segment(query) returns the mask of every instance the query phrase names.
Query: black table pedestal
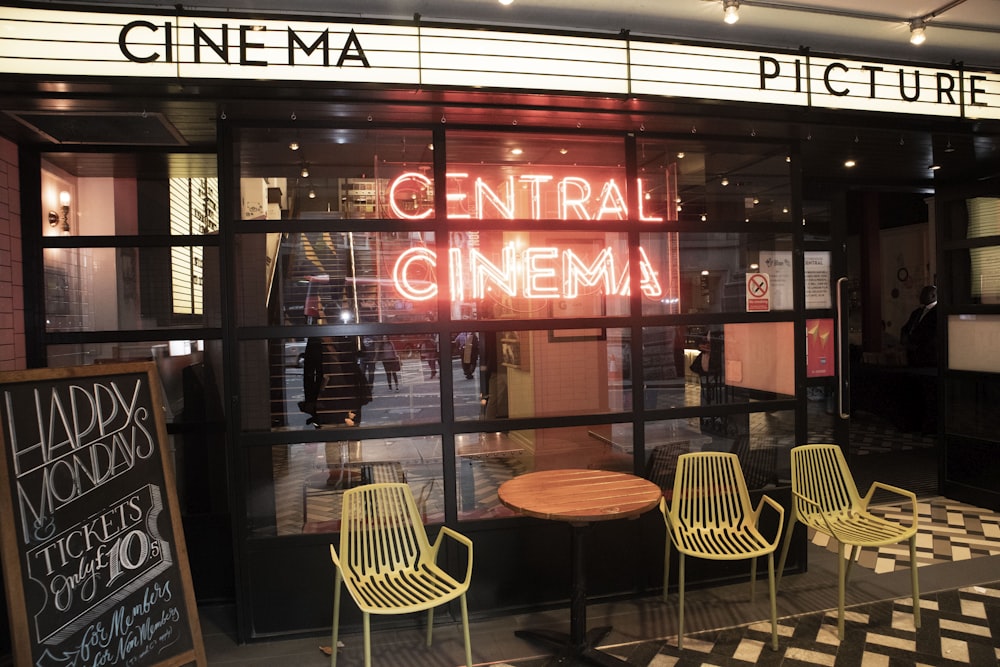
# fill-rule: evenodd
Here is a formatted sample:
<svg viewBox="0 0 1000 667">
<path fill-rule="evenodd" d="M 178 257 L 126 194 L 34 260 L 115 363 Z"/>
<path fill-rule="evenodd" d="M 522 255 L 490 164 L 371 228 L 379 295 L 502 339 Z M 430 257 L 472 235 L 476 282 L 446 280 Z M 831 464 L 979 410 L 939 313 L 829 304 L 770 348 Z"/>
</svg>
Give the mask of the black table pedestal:
<svg viewBox="0 0 1000 667">
<path fill-rule="evenodd" d="M 555 647 L 559 651 L 548 664 L 553 665 L 567 665 L 586 664 L 607 667 L 631 667 L 631 663 L 598 650 L 595 646 L 612 631 L 611 625 L 587 630 L 586 611 L 585 542 L 586 529 L 589 524 L 571 523 L 572 558 L 571 583 L 570 633 L 544 630 L 515 630 L 515 636 Z"/>
</svg>

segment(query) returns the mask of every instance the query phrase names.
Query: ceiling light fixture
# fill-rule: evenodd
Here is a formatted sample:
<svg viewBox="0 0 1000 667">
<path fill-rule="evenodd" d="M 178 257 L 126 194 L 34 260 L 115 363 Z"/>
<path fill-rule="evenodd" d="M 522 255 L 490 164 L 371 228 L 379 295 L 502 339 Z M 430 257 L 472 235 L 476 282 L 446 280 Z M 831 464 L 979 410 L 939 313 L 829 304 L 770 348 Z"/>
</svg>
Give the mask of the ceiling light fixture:
<svg viewBox="0 0 1000 667">
<path fill-rule="evenodd" d="M 926 41 L 926 36 L 925 32 L 926 24 L 925 19 L 919 18 L 910 21 L 910 29 L 911 33 L 909 41 L 914 45 L 920 45 Z"/>
<path fill-rule="evenodd" d="M 298 151 L 300 148 L 300 144 L 296 141 L 291 141 L 288 146 L 290 150 L 294 151 Z"/>
<path fill-rule="evenodd" d="M 307 178 L 310 176 L 310 172 L 308 166 L 309 165 L 303 165 L 301 169 L 300 174 L 302 178 Z"/>
<path fill-rule="evenodd" d="M 852 168 L 856 166 L 856 161 L 852 159 L 849 159 L 844 162 L 844 166 L 848 168 Z"/>
<path fill-rule="evenodd" d="M 514 0 L 498 0 L 500 5 L 506 6 L 511 5 L 513 1 Z"/>
<path fill-rule="evenodd" d="M 728 24 L 735 24 L 739 19 L 739 0 L 723 0 L 724 16 L 724 22 Z"/>
<path fill-rule="evenodd" d="M 725 187 L 729 185 L 729 181 L 727 177 L 722 177 L 721 182 L 720 180 L 721 185 Z"/>
</svg>

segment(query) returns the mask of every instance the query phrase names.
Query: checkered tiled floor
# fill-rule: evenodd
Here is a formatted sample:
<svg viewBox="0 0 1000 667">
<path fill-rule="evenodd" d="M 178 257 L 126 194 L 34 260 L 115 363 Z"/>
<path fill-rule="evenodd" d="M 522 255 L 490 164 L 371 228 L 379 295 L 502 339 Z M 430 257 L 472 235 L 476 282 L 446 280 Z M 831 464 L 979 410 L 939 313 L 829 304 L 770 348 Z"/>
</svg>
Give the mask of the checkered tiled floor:
<svg viewBox="0 0 1000 667">
<path fill-rule="evenodd" d="M 939 497 L 918 501 L 918 521 L 920 528 L 917 541 L 917 558 L 919 567 L 945 562 L 966 560 L 971 558 L 1000 554 L 1000 515 L 992 512 Z M 909 548 L 905 543 L 886 546 L 879 549 L 863 549 L 857 563 L 881 573 L 910 567 Z M 902 512 L 900 507 L 895 505 L 886 505 L 872 508 L 873 513 L 908 522 L 909 515 Z M 817 533 L 811 536 L 813 543 L 837 553 L 838 545 L 826 535 Z"/>
<path fill-rule="evenodd" d="M 677 651 L 675 638 L 658 643 L 651 642 L 610 650 L 642 667 L 692 667 L 696 666 L 737 667 L 756 665 L 855 667 L 896 667 L 911 666 L 996 665 L 1000 656 L 1000 636 L 994 637 L 993 628 L 1000 628 L 1000 581 L 993 584 L 926 595 L 921 598 L 921 628 L 917 631 L 913 625 L 911 602 L 908 598 L 859 606 L 849 609 L 846 617 L 845 640 L 839 641 L 836 629 L 836 612 L 807 614 L 780 620 L 779 628 L 779 649 L 775 652 L 769 649 L 770 623 L 765 623 L 686 636 L 684 651 Z"/>
</svg>

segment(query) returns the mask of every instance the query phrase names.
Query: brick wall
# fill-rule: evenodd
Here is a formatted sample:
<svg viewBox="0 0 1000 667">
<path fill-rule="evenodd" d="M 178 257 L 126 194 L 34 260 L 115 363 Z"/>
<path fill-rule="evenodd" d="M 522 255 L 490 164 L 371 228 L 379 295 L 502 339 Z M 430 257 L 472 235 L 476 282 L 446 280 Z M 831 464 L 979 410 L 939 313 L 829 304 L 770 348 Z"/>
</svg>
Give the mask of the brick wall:
<svg viewBox="0 0 1000 667">
<path fill-rule="evenodd" d="M 21 235 L 20 194 L 17 145 L 0 137 L 0 370 L 18 370 L 26 368 Z"/>
</svg>

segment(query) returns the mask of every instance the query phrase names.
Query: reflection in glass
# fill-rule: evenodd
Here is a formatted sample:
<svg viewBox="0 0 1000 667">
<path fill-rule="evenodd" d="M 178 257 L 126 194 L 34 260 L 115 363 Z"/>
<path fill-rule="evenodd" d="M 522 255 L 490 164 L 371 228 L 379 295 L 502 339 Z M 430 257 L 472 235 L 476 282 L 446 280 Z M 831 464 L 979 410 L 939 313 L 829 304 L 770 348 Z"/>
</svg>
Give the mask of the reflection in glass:
<svg viewBox="0 0 1000 667">
<path fill-rule="evenodd" d="M 644 402 L 646 410 L 694 406 L 708 407 L 736 403 L 789 398 L 794 395 L 793 323 L 789 322 L 762 322 L 758 323 L 734 323 L 717 326 L 692 325 L 672 327 L 648 327 L 643 330 L 643 362 Z M 733 435 L 734 428 L 728 423 L 739 416 L 714 415 L 703 419 L 723 435 Z"/>
<path fill-rule="evenodd" d="M 46 330 L 50 332 L 63 331 L 113 331 L 162 329 L 198 326 L 219 326 L 221 317 L 217 290 L 204 290 L 205 277 L 218 274 L 218 249 L 214 247 L 178 246 L 174 247 L 72 248 L 47 248 L 43 250 L 45 283 Z"/>
<path fill-rule="evenodd" d="M 219 191 L 215 155 L 162 156 L 113 154 L 87 155 L 48 154 L 41 171 L 43 236 L 76 236 L 213 235 L 219 232 Z M 89 171 L 106 168 L 115 178 L 96 176 L 70 177 L 67 173 L 76 171 L 79 160 L 86 160 Z"/>
<path fill-rule="evenodd" d="M 389 426 L 440 421 L 440 390 L 437 370 L 439 353 L 436 335 L 403 334 L 366 336 L 315 336 L 302 339 L 275 339 L 243 342 L 241 346 L 242 420 L 247 430 L 294 429 L 346 429 L 356 426 Z M 267 366 L 265 377 L 260 371 Z"/>
<path fill-rule="evenodd" d="M 299 444 L 253 448 L 248 452 L 249 472 L 248 522 L 253 536 L 291 535 L 305 533 L 331 533 L 339 530 L 343 490 L 364 484 L 401 481 L 409 484 L 426 523 L 430 524 L 444 522 L 441 440 L 435 436 Z"/>
<path fill-rule="evenodd" d="M 463 519 L 479 519 L 505 517 L 514 515 L 499 503 L 496 490 L 506 480 L 527 472 L 560 468 L 590 468 L 623 472 L 633 472 L 633 460 L 630 447 L 614 441 L 611 437 L 611 425 L 517 430 L 508 432 L 463 434 L 456 437 L 456 459 L 459 517 Z"/>
<path fill-rule="evenodd" d="M 84 365 L 155 361 L 164 399 L 166 421 L 222 420 L 221 373 L 221 342 L 217 340 L 172 340 L 168 341 L 146 341 L 103 343 L 94 342 L 47 346 L 47 367 L 64 367 Z"/>
<path fill-rule="evenodd" d="M 659 300 L 643 299 L 643 315 L 712 312 L 747 312 L 747 276 L 750 272 L 767 274 L 770 286 L 769 311 L 793 310 L 794 306 L 792 266 L 792 236 L 787 234 L 688 233 L 681 234 L 643 233 L 641 245 L 649 250 L 652 263 L 658 265 L 652 257 L 665 257 L 659 264 L 673 269 L 663 283 L 670 286 Z"/>
<path fill-rule="evenodd" d="M 456 420 L 517 418 L 617 412 L 627 410 L 629 389 L 623 377 L 623 368 L 627 367 L 629 355 L 627 329 L 598 328 L 581 329 L 485 331 L 457 332 L 452 336 L 451 372 L 454 379 L 454 404 Z M 460 339 L 470 341 L 470 334 L 476 338 L 479 368 L 467 366 L 459 352 Z"/>
<path fill-rule="evenodd" d="M 397 323 L 428 322 L 436 319 L 436 297 L 443 268 L 438 271 L 434 232 L 413 230 L 405 233 L 349 232 L 298 232 L 240 235 L 237 258 L 241 280 L 237 282 L 239 319 L 243 326 L 355 323 Z M 261 266 L 274 266 L 273 272 L 262 271 Z"/>
<path fill-rule="evenodd" d="M 240 169 L 240 219 L 245 220 L 321 219 L 370 219 L 374 218 L 421 219 L 433 214 L 433 184 L 429 178 L 433 161 L 433 142 L 431 132 L 375 129 L 324 128 L 280 130 L 272 129 L 240 129 L 236 147 Z"/>
</svg>

